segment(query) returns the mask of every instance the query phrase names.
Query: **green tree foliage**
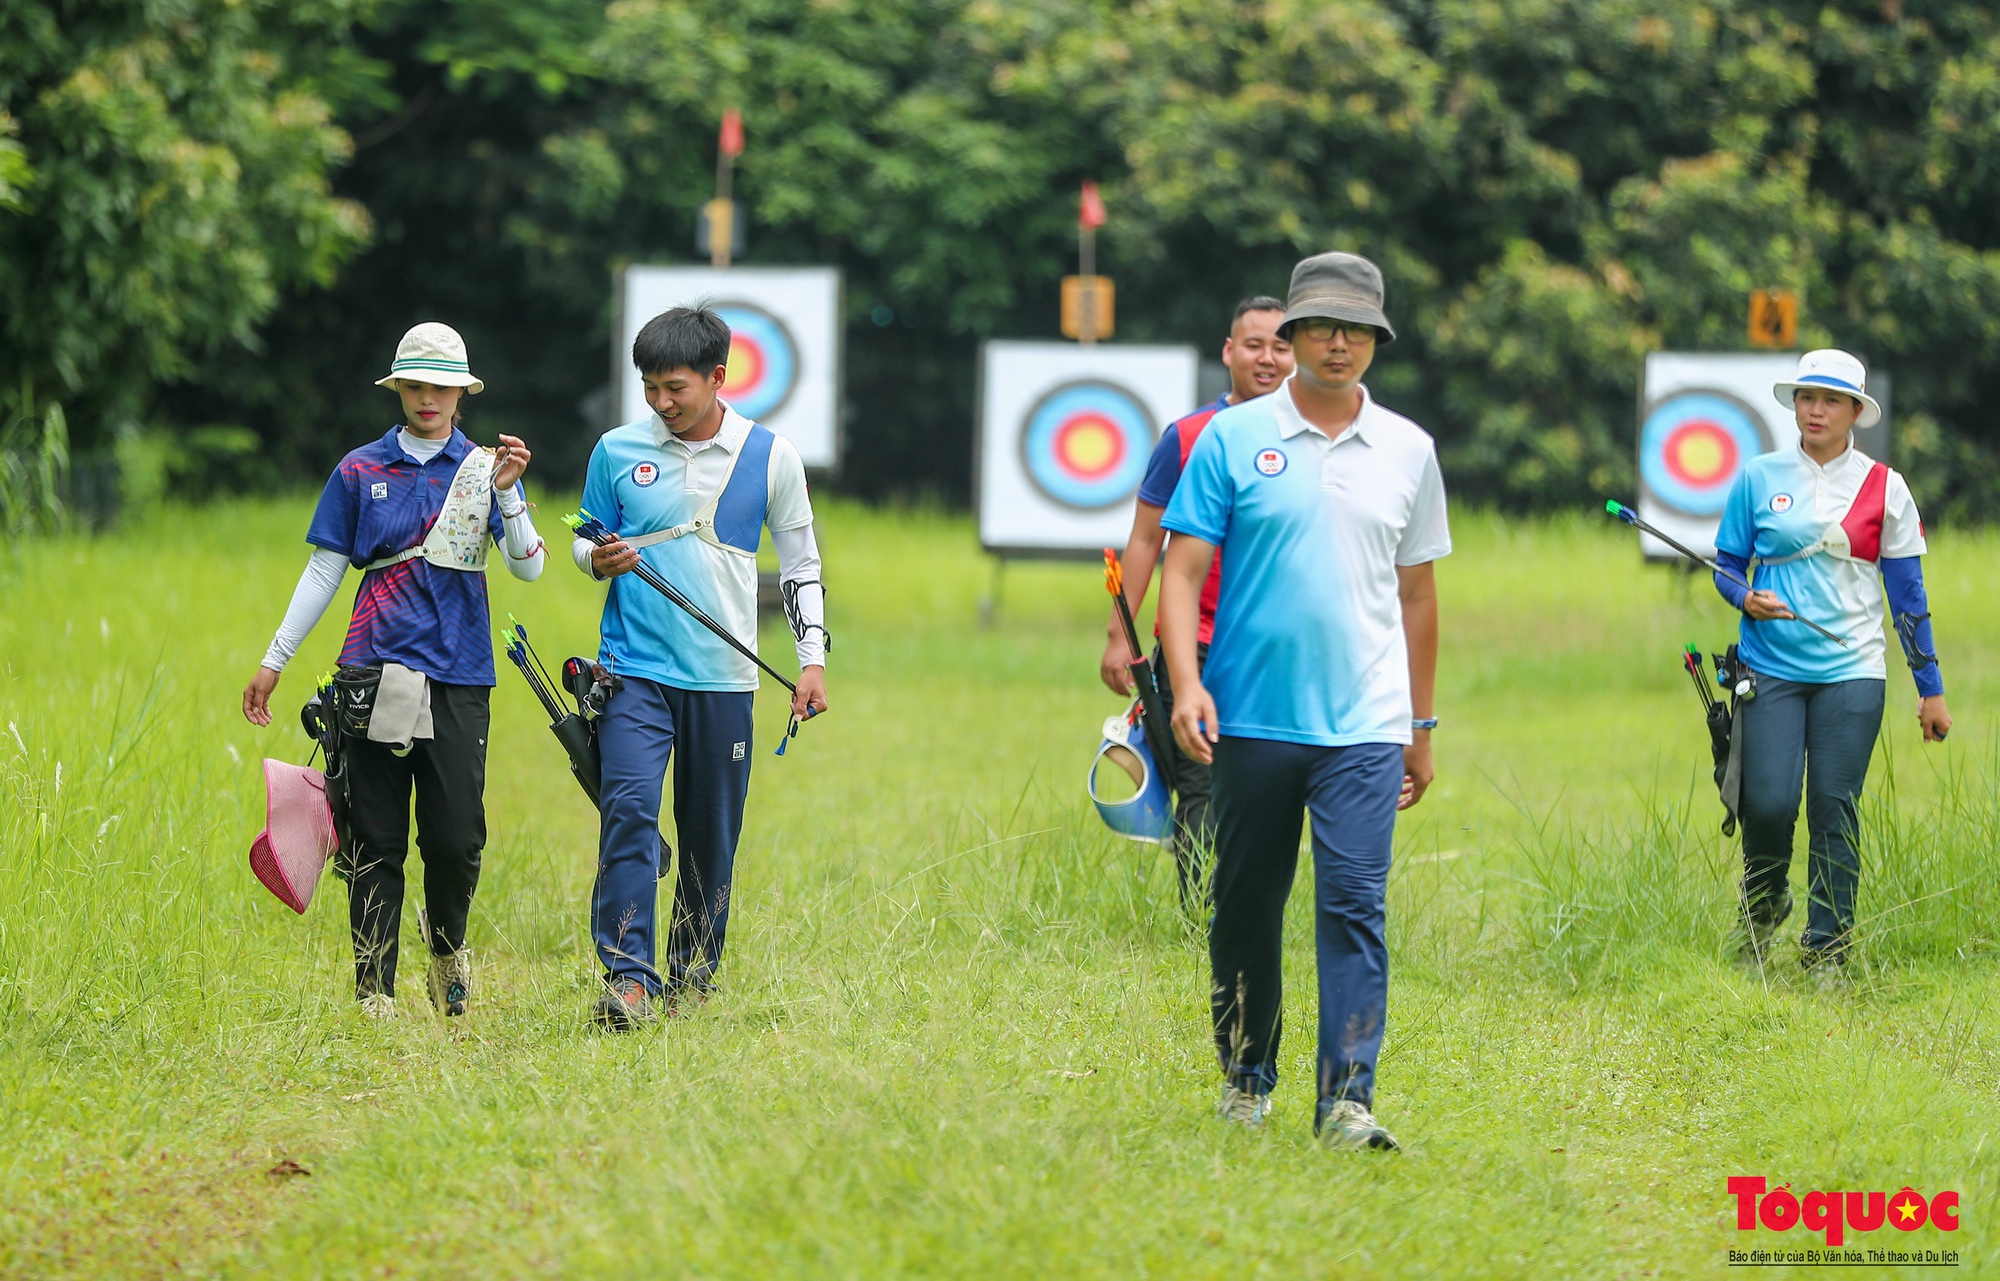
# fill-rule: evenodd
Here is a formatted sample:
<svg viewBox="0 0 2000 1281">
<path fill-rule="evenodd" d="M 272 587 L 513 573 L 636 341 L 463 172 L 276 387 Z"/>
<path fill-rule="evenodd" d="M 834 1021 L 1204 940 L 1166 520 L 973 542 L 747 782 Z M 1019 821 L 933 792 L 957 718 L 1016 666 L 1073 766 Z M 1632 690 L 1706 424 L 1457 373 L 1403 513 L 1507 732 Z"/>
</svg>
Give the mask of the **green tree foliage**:
<svg viewBox="0 0 2000 1281">
<path fill-rule="evenodd" d="M 300 3 L 253 0 L 144 0 L 91 4 L 18 0 L 0 8 L 0 399 L 11 446 L 7 474 L 46 475 L 56 444 L 37 437 L 66 417 L 81 446 L 104 445 L 119 425 L 143 411 L 154 382 L 190 373 L 200 357 L 227 344 L 239 353 L 257 344 L 257 329 L 288 285 L 330 282 L 340 261 L 366 236 L 366 210 L 331 195 L 327 173 L 345 157 L 348 146 L 310 72 L 332 67 L 323 55 L 300 56 L 308 43 L 339 35 L 357 12 L 346 0 Z"/>
<path fill-rule="evenodd" d="M 849 484 L 864 492 L 923 487 L 965 493 L 977 339 L 1054 333 L 1056 279 L 1073 265 L 1075 183 L 1101 179 L 1111 213 L 1099 254 L 1120 285 L 1119 337 L 1214 344 L 1237 296 L 1280 291 L 1297 256 L 1338 246 L 1382 262 L 1403 340 L 1385 352 L 1372 380 L 1382 398 L 1433 427 L 1457 492 L 1516 507 L 1568 505 L 1631 489 L 1633 408 L 1647 350 L 1741 348 L 1749 289 L 1791 287 L 1803 298 L 1803 341 L 1846 345 L 1897 376 L 1898 462 L 1916 475 L 1933 514 L 1973 515 L 2000 492 L 2000 443 L 1987 408 L 2000 389 L 2000 26 L 1992 6 L 1943 0 L 1330 0 L 614 0 L 385 0 L 345 30 L 359 57 L 322 92 L 357 144 L 339 187 L 373 214 L 377 240 L 330 288 L 303 291 L 253 335 L 211 326 L 229 342 L 262 341 L 269 354 L 232 395 L 277 410 L 282 456 L 316 466 L 387 423 L 388 405 L 368 386 L 403 324 L 433 317 L 459 325 L 496 378 L 476 422 L 542 439 L 555 469 L 580 464 L 608 364 L 609 275 L 621 262 L 689 260 L 695 211 L 712 192 L 715 126 L 725 106 L 742 108 L 749 139 L 736 184 L 753 217 L 749 262 L 835 262 L 848 278 Z M 190 423 L 227 416 L 211 366 L 160 404 Z M 30 172 L 10 172 L 0 145 L 0 199 L 45 200 L 45 158 L 29 145 Z M 331 260 L 313 247 L 291 278 L 309 280 Z M 269 25 L 277 10 L 227 10 Z"/>
</svg>

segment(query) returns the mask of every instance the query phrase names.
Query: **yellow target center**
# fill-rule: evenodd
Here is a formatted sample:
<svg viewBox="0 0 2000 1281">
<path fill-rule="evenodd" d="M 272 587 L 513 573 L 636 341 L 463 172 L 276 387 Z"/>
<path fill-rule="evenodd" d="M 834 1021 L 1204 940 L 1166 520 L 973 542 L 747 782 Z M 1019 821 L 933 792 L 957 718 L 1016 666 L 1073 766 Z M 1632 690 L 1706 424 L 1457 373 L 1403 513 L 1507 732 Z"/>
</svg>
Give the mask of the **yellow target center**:
<svg viewBox="0 0 2000 1281">
<path fill-rule="evenodd" d="M 1677 455 L 1681 470 L 1689 476 L 1700 477 L 1712 476 L 1721 470 L 1724 463 L 1723 450 L 1720 443 L 1713 434 L 1705 432 L 1693 433 L 1678 444 Z"/>
<path fill-rule="evenodd" d="M 761 377 L 763 366 L 762 354 L 740 339 L 732 343 L 726 365 L 725 386 L 739 390 L 751 386 Z"/>
<path fill-rule="evenodd" d="M 1067 461 L 1078 470 L 1093 473 L 1108 467 L 1116 452 L 1117 444 L 1110 429 L 1101 422 L 1086 422 L 1080 424 L 1070 432 L 1065 442 Z"/>
</svg>

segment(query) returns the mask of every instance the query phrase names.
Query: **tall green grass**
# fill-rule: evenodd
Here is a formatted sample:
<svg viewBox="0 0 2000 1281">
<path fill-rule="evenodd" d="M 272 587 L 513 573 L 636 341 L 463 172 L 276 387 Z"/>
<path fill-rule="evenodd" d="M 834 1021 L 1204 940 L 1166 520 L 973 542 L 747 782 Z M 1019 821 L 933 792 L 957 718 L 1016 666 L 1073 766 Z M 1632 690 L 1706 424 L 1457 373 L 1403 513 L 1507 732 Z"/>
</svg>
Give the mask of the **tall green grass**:
<svg viewBox="0 0 2000 1281">
<path fill-rule="evenodd" d="M 596 822 L 515 674 L 500 671 L 489 773 L 490 846 L 471 930 L 479 968 L 472 1016 L 444 1025 L 406 973 L 403 1019 L 378 1026 L 353 1013 L 342 890 L 330 878 L 304 919 L 280 907 L 249 876 L 244 851 L 261 822 L 260 757 L 306 758 L 292 713 L 338 646 L 338 619 L 323 623 L 278 691 L 273 729 L 246 726 L 236 704 L 305 559 L 301 502 L 177 512 L 112 539 L 12 543 L 0 559 L 0 1272 L 19 1275 L 1018 1275 L 1055 1266 L 1094 1275 L 1681 1275 L 1721 1267 L 1727 1247 L 1806 1242 L 1732 1231 L 1722 1180 L 1749 1171 L 1802 1186 L 1960 1189 L 1966 1228 L 1924 1241 L 1990 1267 L 2000 1033 L 1992 1020 L 1996 739 L 1982 713 L 1998 683 L 1991 536 L 1939 536 L 1929 575 L 1958 729 L 1943 749 L 1917 743 L 1906 676 L 1891 672 L 1890 717 L 1865 804 L 1860 981 L 1839 997 L 1811 992 L 1782 954 L 1760 975 L 1729 962 L 1736 855 L 1701 767 L 1706 738 L 1674 653 L 1685 639 L 1720 645 L 1729 619 L 1701 584 L 1637 565 L 1631 543 L 1599 524 L 1458 517 L 1459 552 L 1444 563 L 1438 784 L 1400 826 L 1391 889 L 1392 1010 L 1378 1109 L 1411 1150 L 1397 1161 L 1332 1159 L 1309 1145 L 1312 986 L 1306 894 L 1291 904 L 1284 1080 L 1270 1132 L 1242 1136 L 1213 1122 L 1204 940 L 1181 916 L 1168 860 L 1101 830 L 1081 782 L 1112 697 L 1093 685 L 1103 594 L 1087 566 L 1011 566 L 995 626 L 976 625 L 991 576 L 962 520 L 831 504 L 821 520 L 833 597 L 832 711 L 774 760 L 783 707 L 766 696 L 721 994 L 704 1009 L 643 1036 L 604 1038 L 585 1021 L 595 979 L 585 926 Z M 496 615 L 519 614 L 549 659 L 592 647 L 599 589 L 559 562 L 533 587 L 495 576 Z M 762 639 L 785 662 L 782 625 Z"/>
</svg>

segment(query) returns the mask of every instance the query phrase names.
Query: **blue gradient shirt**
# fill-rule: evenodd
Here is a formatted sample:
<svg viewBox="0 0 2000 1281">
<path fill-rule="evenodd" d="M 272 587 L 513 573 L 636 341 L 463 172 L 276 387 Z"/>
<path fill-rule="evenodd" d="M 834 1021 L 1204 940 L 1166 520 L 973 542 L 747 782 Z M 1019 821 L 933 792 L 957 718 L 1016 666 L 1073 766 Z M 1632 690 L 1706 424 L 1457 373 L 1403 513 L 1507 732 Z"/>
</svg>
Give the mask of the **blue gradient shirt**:
<svg viewBox="0 0 2000 1281">
<path fill-rule="evenodd" d="M 1437 560 L 1451 551 L 1445 496 L 1432 438 L 1413 422 L 1376 404 L 1367 393 L 1356 421 L 1332 441 L 1297 413 L 1290 379 L 1272 394 L 1219 411 L 1196 442 L 1162 522 L 1166 528 L 1219 546 L 1223 564 L 1215 630 L 1202 681 L 1217 702 L 1220 734 L 1324 746 L 1411 742 L 1411 694 L 1397 569 Z"/>
<path fill-rule="evenodd" d="M 1906 482 L 1892 468 L 1872 491 L 1866 485 L 1875 462 L 1853 446 L 1824 467 L 1796 447 L 1759 456 L 1748 463 L 1729 493 L 1715 543 L 1719 553 L 1767 562 L 1793 556 L 1819 543 L 1829 530 L 1847 523 L 1853 559 L 1824 553 L 1755 566 L 1754 587 L 1775 592 L 1799 617 L 1811 620 L 1849 641 L 1845 648 L 1793 620 L 1758 621 L 1742 618 L 1738 651 L 1753 670 L 1786 680 L 1817 684 L 1886 677 L 1884 597 L 1878 562 L 1923 556 L 1927 549 L 1919 514 Z"/>
</svg>

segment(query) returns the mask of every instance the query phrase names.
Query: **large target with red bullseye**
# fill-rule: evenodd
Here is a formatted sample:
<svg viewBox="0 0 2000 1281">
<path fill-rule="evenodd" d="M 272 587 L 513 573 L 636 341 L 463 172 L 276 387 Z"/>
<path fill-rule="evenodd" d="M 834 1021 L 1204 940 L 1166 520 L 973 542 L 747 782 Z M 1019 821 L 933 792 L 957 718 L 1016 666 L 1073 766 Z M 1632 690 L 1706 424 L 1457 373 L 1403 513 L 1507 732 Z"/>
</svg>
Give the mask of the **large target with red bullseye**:
<svg viewBox="0 0 2000 1281">
<path fill-rule="evenodd" d="M 731 343 L 722 396 L 744 416 L 759 422 L 779 410 L 788 400 L 796 384 L 799 364 L 798 348 L 783 322 L 771 313 L 746 302 L 732 301 L 715 303 L 714 309 L 731 331 Z"/>
<path fill-rule="evenodd" d="M 1031 409 L 1020 437 L 1025 468 L 1036 486 L 1050 499 L 1072 508 L 1095 511 L 1131 497 L 1143 477 L 1158 431 L 1144 403 L 1132 392 L 1110 381 L 1088 380 L 1065 384 L 1049 391 Z"/>
<path fill-rule="evenodd" d="M 1639 458 L 1642 479 L 1651 496 L 1674 511 L 1693 517 L 1716 517 L 1722 512 L 1730 489 L 1749 460 L 1774 448 L 1764 417 L 1730 393 L 1710 388 L 1689 388 L 1666 396 L 1649 409 L 1641 427 Z"/>
</svg>

